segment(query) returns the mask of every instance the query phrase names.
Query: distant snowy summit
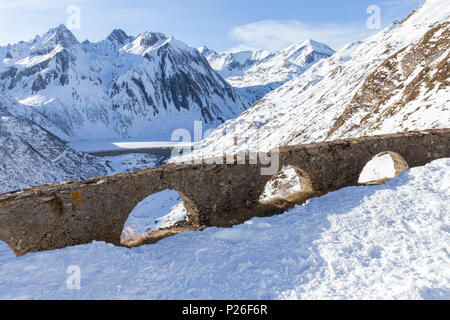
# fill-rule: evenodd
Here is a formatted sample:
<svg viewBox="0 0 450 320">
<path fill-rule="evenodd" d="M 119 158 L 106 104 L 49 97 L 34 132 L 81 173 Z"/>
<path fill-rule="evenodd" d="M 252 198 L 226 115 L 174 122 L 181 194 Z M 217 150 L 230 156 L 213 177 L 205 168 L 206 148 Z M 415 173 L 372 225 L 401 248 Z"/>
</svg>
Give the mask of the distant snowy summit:
<svg viewBox="0 0 450 320">
<path fill-rule="evenodd" d="M 258 100 L 271 91 L 281 86 L 286 82 L 299 76 L 320 60 L 328 58 L 336 52 L 325 44 L 312 40 L 307 40 L 303 42 L 294 44 L 282 50 L 272 53 L 265 51 L 251 51 L 229 52 L 218 53 L 205 47 L 198 48 L 199 52 L 207 59 L 213 69 L 225 78 L 229 83 L 235 87 L 242 96 L 252 102 Z"/>
<path fill-rule="evenodd" d="M 213 69 L 217 71 L 222 77 L 226 78 L 230 77 L 243 76 L 247 70 L 251 68 L 261 61 L 269 56 L 271 52 L 265 51 L 250 51 L 228 52 L 217 52 L 213 50 L 209 49 L 205 46 L 198 48 L 198 50 L 202 56 L 203 55 L 208 61 Z"/>
<path fill-rule="evenodd" d="M 192 129 L 194 120 L 202 121 L 207 128 L 215 127 L 228 119 L 237 117 L 249 106 L 221 76 L 216 73 L 196 49 L 163 34 L 147 31 L 135 37 L 127 35 L 123 30 L 116 29 L 106 39 L 96 43 L 85 41 L 80 43 L 64 25 L 60 25 L 31 41 L 0 47 L 0 90 L 28 106 L 52 123 L 49 130 L 66 140 L 99 139 L 146 136 L 170 139 L 171 132 L 178 128 Z"/>
</svg>

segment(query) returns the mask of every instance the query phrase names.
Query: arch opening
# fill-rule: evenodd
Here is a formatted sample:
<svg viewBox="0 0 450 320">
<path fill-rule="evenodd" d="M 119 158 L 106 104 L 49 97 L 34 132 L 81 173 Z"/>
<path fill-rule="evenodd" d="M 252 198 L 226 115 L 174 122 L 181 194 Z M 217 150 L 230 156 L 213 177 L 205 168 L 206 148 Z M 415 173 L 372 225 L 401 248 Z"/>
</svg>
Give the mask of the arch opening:
<svg viewBox="0 0 450 320">
<path fill-rule="evenodd" d="M 378 154 L 369 161 L 365 166 L 360 174 L 358 183 L 363 184 L 378 184 L 383 183 L 397 176 L 402 172 L 409 169 L 409 165 L 403 157 L 397 153 L 389 151 Z"/>
<path fill-rule="evenodd" d="M 129 215 L 123 227 L 120 241 L 123 246 L 133 246 L 137 245 L 145 239 L 149 235 L 160 230 L 168 229 L 183 221 L 188 223 L 188 212 L 183 201 L 182 197 L 177 191 L 170 189 L 166 189 L 157 193 L 150 195 L 138 203 Z"/>
<path fill-rule="evenodd" d="M 272 176 L 265 186 L 259 200 L 260 202 L 269 201 L 274 199 L 285 198 L 291 195 L 306 191 L 312 191 L 311 184 L 308 174 L 302 170 L 298 168 L 291 165 L 284 165 L 281 169 L 276 175 Z"/>
</svg>

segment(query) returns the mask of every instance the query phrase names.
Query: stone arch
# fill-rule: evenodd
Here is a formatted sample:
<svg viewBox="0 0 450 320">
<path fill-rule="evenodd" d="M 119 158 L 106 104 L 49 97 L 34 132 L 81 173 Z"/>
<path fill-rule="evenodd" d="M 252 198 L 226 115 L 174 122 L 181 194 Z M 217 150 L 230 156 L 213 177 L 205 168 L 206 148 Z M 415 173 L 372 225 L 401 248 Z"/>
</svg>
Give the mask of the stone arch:
<svg viewBox="0 0 450 320">
<path fill-rule="evenodd" d="M 184 206 L 186 210 L 187 217 L 190 224 L 195 225 L 199 225 L 200 223 L 199 214 L 199 209 L 197 205 L 193 199 L 189 197 L 184 193 L 178 190 L 179 189 L 174 189 L 180 196 Z"/>
<path fill-rule="evenodd" d="M 409 166 L 406 160 L 399 153 L 391 151 L 385 151 L 379 153 L 366 162 L 364 166 L 360 172 L 359 179 L 358 183 L 363 184 L 373 184 L 382 183 L 393 178 L 398 176 L 402 172 L 409 169 Z"/>
<path fill-rule="evenodd" d="M 311 180 L 309 176 L 306 171 L 294 165 L 286 164 L 280 168 L 280 170 L 267 181 L 263 189 L 259 200 L 263 202 L 278 198 L 285 198 L 292 194 L 303 192 L 307 192 L 312 191 L 312 185 Z"/>
<path fill-rule="evenodd" d="M 146 238 L 153 233 L 157 232 L 162 229 L 167 230 L 175 226 L 177 223 L 190 221 L 189 216 L 194 217 L 195 221 L 196 209 L 195 204 L 183 194 L 175 189 L 167 188 L 164 189 L 141 198 L 128 215 L 126 220 L 123 224 L 120 242 L 122 246 L 135 246 L 144 243 Z"/>
</svg>

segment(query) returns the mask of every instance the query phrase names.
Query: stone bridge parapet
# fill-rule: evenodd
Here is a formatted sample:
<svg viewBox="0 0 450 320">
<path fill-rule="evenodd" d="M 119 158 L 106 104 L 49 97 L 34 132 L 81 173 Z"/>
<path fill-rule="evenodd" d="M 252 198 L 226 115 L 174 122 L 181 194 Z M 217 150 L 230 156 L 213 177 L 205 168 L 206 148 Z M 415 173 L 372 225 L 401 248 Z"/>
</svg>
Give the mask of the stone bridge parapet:
<svg viewBox="0 0 450 320">
<path fill-rule="evenodd" d="M 193 225 L 227 227 L 257 215 L 251 211 L 259 205 L 259 198 L 271 176 L 261 174 L 261 170 L 268 165 L 249 161 L 249 155 L 245 155 L 245 164 L 238 164 L 239 154 L 231 164 L 229 158 L 221 164 L 169 164 L 132 173 L 96 178 L 85 181 L 40 186 L 0 196 L 0 240 L 7 242 L 14 252 L 18 255 L 99 241 L 103 241 L 119 245 L 123 228 L 128 216 L 140 201 L 151 195 L 166 189 L 176 190 L 180 194 L 188 213 L 189 223 Z M 286 147 L 273 150 L 272 159 L 276 153 L 279 168 L 286 165 L 293 166 L 300 178 L 305 192 L 322 194 L 345 187 L 358 185 L 359 176 L 366 164 L 375 156 L 387 151 L 393 158 L 397 174 L 409 168 L 423 165 L 440 158 L 450 157 L 450 129 L 430 130 L 392 134 Z"/>
</svg>

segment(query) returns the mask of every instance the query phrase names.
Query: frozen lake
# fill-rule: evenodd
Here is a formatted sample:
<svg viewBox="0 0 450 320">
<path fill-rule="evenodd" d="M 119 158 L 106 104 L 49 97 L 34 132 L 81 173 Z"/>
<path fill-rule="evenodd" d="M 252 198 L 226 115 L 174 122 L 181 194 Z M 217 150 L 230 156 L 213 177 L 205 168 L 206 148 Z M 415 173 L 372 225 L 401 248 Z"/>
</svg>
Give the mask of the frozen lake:
<svg viewBox="0 0 450 320">
<path fill-rule="evenodd" d="M 187 147 L 192 145 L 193 143 L 165 141 L 158 141 L 147 138 L 131 138 L 129 139 L 94 140 L 70 142 L 68 145 L 77 151 L 82 151 L 98 156 L 110 156 L 133 153 L 146 153 L 161 157 L 165 157 L 170 155 L 174 147 Z"/>
</svg>

